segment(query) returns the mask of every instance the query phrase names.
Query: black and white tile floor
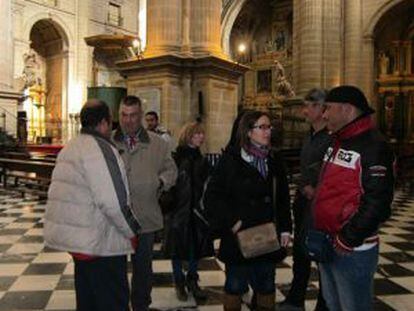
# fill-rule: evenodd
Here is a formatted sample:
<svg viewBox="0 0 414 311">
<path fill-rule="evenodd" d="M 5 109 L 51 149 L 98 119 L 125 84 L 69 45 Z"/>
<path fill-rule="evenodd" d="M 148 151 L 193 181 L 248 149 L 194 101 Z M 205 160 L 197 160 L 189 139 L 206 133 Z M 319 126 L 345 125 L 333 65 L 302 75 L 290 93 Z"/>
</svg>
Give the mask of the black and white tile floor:
<svg viewBox="0 0 414 311">
<path fill-rule="evenodd" d="M 71 257 L 66 253 L 44 248 L 42 232 L 45 203 L 31 199 L 23 199 L 14 193 L 0 189 L 0 310 L 75 310 L 75 299 L 73 287 L 73 265 Z M 414 310 L 414 190 L 407 187 L 397 191 L 394 206 L 393 218 L 381 228 L 381 248 L 380 263 L 375 279 L 375 310 Z M 191 297 L 187 303 L 180 303 L 175 297 L 172 281 L 170 262 L 162 259 L 158 245 L 156 245 L 154 262 L 155 284 L 153 291 L 153 307 L 162 310 L 198 310 L 205 311 L 222 310 L 221 304 L 222 286 L 224 282 L 224 275 L 221 264 L 213 259 L 203 260 L 200 265 L 200 285 L 209 291 L 209 300 L 198 307 Z M 291 281 L 291 256 L 277 268 L 277 301 L 282 301 Z M 317 291 L 316 270 L 314 270 L 306 304 L 308 310 L 313 310 Z"/>
</svg>

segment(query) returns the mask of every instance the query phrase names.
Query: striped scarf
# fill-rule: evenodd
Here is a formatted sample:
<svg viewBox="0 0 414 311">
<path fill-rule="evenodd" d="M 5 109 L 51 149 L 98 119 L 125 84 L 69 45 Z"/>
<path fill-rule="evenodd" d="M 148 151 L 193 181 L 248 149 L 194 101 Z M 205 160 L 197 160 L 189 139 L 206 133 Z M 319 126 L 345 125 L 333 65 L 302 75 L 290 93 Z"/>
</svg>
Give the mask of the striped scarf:
<svg viewBox="0 0 414 311">
<path fill-rule="evenodd" d="M 262 176 L 264 178 L 266 178 L 268 173 L 267 158 L 269 151 L 268 147 L 264 146 L 259 146 L 254 144 L 250 144 L 246 147 L 246 151 L 253 159 L 250 163 L 251 165 L 255 167 Z"/>
</svg>

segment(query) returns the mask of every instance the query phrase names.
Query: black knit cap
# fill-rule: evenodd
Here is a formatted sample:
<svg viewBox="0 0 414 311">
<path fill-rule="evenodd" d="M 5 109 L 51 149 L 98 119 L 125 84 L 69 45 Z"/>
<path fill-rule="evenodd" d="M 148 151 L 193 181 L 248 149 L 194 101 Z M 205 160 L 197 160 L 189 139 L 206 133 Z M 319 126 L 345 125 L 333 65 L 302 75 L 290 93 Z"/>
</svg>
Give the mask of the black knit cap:
<svg viewBox="0 0 414 311">
<path fill-rule="evenodd" d="M 362 91 L 356 87 L 348 85 L 345 85 L 334 88 L 329 91 L 327 96 L 324 102 L 344 103 L 348 103 L 356 107 L 361 110 L 365 114 L 371 114 L 376 111 L 370 107 L 366 98 Z"/>
</svg>

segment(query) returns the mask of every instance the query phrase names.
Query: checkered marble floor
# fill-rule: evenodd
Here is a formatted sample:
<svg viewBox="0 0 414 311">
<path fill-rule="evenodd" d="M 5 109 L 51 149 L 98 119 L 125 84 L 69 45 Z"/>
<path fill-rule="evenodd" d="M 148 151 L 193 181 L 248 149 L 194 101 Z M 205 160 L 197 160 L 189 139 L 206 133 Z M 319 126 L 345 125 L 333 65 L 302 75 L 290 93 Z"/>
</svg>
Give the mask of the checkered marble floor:
<svg viewBox="0 0 414 311">
<path fill-rule="evenodd" d="M 23 199 L 16 194 L 0 189 L 0 310 L 75 310 L 75 303 L 73 273 L 73 264 L 71 258 L 67 253 L 55 251 L 44 247 L 42 232 L 45 204 L 32 198 Z M 375 310 L 414 310 L 414 186 L 406 185 L 398 190 L 395 199 L 393 217 L 381 228 L 381 251 L 379 267 L 375 277 Z M 173 287 L 170 261 L 161 259 L 160 245 L 156 245 L 154 262 L 155 282 L 152 307 L 163 310 L 199 310 L 204 311 L 223 310 L 220 304 L 224 280 L 223 265 L 212 258 L 204 260 L 200 263 L 200 285 L 208 291 L 209 299 L 202 305 L 197 306 L 191 297 L 186 304 L 176 300 Z M 289 287 L 292 261 L 290 255 L 277 269 L 277 301 L 282 301 Z M 306 304 L 307 310 L 313 310 L 317 292 L 316 269 L 313 269 Z"/>
</svg>

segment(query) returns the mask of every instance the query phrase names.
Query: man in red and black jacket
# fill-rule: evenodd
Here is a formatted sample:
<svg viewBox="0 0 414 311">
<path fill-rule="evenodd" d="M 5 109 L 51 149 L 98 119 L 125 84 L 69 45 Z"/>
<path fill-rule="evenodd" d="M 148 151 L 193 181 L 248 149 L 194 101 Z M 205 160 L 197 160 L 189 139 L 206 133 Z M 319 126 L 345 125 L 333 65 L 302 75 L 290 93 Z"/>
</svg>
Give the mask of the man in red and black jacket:
<svg viewBox="0 0 414 311">
<path fill-rule="evenodd" d="M 327 95 L 324 115 L 328 128 L 333 134 L 333 143 L 326 153 L 313 205 L 313 217 L 315 229 L 325 232 L 332 236 L 335 252 L 331 261 L 319 264 L 323 287 L 323 294 L 329 310 L 371 310 L 373 291 L 373 278 L 378 264 L 378 227 L 390 217 L 394 188 L 393 154 L 385 140 L 375 128 L 370 116 L 374 111 L 368 104 L 366 97 L 358 88 L 351 86 L 341 86 L 333 89 Z"/>
</svg>

